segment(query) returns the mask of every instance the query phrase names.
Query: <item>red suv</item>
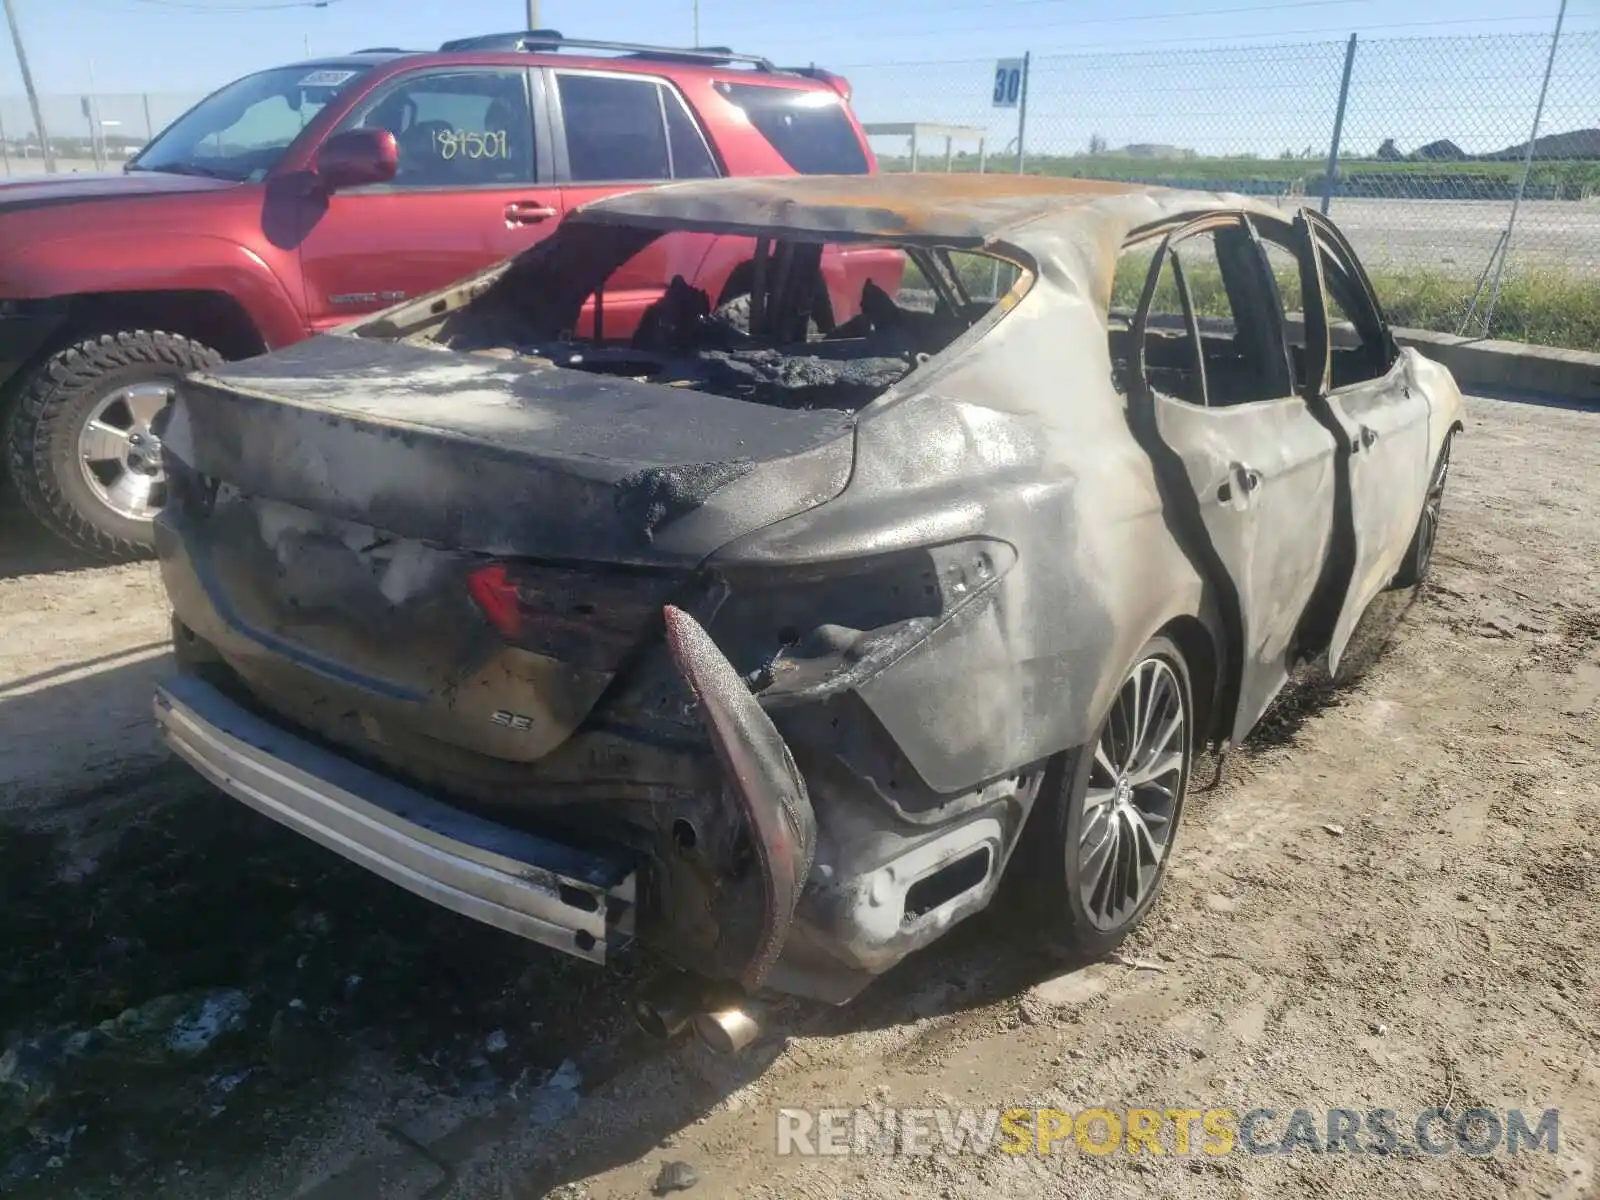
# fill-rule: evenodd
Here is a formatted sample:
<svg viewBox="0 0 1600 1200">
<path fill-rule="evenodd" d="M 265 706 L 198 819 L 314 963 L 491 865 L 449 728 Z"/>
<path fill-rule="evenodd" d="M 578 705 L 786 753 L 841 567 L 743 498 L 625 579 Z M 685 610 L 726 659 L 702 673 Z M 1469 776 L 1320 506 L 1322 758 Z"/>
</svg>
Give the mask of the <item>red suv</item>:
<svg viewBox="0 0 1600 1200">
<path fill-rule="evenodd" d="M 159 441 L 150 427 L 177 378 L 187 371 L 281 347 L 438 287 L 523 250 L 549 232 L 566 210 L 618 191 L 666 181 L 724 175 L 865 174 L 876 162 L 850 109 L 847 81 L 817 68 L 782 69 L 753 56 L 572 40 L 543 31 L 462 39 L 431 53 L 378 49 L 253 73 L 214 93 L 167 128 L 119 173 L 0 183 L 0 420 L 9 475 L 27 507 L 53 531 L 83 548 L 114 559 L 142 553 L 165 495 Z M 602 297 L 607 334 L 622 334 L 679 274 L 709 296 L 727 302 L 747 290 L 752 241 L 675 235 L 642 252 Z M 836 312 L 851 315 L 875 251 L 831 264 Z"/>
</svg>

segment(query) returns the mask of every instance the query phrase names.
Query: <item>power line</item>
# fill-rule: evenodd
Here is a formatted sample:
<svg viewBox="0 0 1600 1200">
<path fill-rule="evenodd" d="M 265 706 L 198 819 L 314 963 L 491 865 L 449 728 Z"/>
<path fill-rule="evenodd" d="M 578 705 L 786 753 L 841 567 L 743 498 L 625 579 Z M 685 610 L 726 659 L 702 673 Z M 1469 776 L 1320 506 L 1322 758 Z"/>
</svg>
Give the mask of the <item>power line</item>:
<svg viewBox="0 0 1600 1200">
<path fill-rule="evenodd" d="M 1373 4 L 1377 0 L 1277 0 L 1272 3 L 1187 11 L 1076 19 L 1063 23 L 1074 27 L 1083 26 L 1183 19 L 1207 16 L 1245 14 L 1327 7 L 1344 7 Z M 867 21 L 900 20 L 893 14 L 863 14 L 849 18 L 813 18 L 776 22 L 746 22 L 744 26 L 753 29 L 766 29 L 790 27 L 816 27 L 821 20 L 830 25 Z M 1025 6 L 1074 3 L 1078 0 L 982 0 L 982 2 L 945 5 L 938 9 L 938 13 L 1000 9 L 1013 9 Z M 730 28 L 725 23 L 717 22 L 718 29 Z M 737 31 L 741 23 L 736 21 L 732 27 Z M 1051 26 L 1024 26 L 1028 28 L 1042 28 Z"/>
<path fill-rule="evenodd" d="M 210 4 L 177 0 L 120 0 L 124 3 L 189 15 L 230 15 L 244 13 L 259 13 L 303 9 L 325 9 L 345 0 L 279 0 L 275 2 L 260 4 Z"/>
</svg>

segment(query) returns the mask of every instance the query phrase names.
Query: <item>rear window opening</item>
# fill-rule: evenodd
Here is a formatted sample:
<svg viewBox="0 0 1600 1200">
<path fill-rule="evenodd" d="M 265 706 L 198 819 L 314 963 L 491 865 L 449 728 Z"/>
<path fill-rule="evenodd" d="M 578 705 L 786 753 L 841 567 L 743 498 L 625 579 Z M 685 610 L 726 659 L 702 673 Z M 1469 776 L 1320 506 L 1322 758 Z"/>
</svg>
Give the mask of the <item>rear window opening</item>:
<svg viewBox="0 0 1600 1200">
<path fill-rule="evenodd" d="M 705 234 L 649 234 L 645 249 L 635 249 L 598 284 L 574 284 L 562 247 L 540 248 L 476 296 L 414 333 L 387 321 L 366 336 L 398 335 L 451 350 L 621 377 L 783 408 L 856 411 L 882 394 L 985 317 L 995 306 L 996 283 L 1002 291 L 1018 278 L 1016 267 L 989 256 L 940 248 L 773 239 L 750 240 L 751 260 L 737 266 L 716 298 L 677 274 L 666 287 L 639 287 L 643 262 L 661 261 L 661 243 Z M 639 230 L 598 227 L 575 239 L 592 251 L 601 234 L 638 238 Z"/>
</svg>

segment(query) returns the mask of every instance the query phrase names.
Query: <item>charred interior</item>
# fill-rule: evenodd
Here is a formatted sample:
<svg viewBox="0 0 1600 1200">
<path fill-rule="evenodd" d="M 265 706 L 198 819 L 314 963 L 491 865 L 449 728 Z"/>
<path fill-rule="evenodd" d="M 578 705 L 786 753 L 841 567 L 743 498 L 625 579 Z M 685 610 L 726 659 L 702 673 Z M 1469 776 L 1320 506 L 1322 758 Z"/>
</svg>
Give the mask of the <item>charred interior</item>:
<svg viewBox="0 0 1600 1200">
<path fill-rule="evenodd" d="M 643 309 L 609 300 L 632 259 L 663 234 L 604 225 L 566 231 L 514 263 L 501 278 L 459 306 L 435 302 L 432 320 L 417 328 L 384 321 L 381 333 L 421 344 L 681 388 L 787 409 L 859 410 L 956 339 L 989 312 L 993 300 L 973 298 L 944 248 L 875 245 L 880 268 L 858 280 L 828 269 L 829 255 L 843 248 L 817 241 L 757 238 L 752 256 L 716 298 L 676 274 L 659 297 Z M 590 256 L 580 267 L 567 243 L 575 243 Z"/>
</svg>

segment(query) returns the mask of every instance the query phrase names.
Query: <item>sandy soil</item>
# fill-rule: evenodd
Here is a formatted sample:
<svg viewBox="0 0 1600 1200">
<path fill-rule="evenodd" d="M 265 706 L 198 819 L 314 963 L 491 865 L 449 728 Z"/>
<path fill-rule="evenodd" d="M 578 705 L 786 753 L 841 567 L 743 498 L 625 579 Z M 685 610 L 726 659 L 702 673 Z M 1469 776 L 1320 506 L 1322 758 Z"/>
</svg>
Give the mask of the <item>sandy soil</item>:
<svg viewBox="0 0 1600 1200">
<path fill-rule="evenodd" d="M 0 917 L 0 1045 L 11 1050 L 11 1104 L 1 1061 L 0 1186 L 21 1195 L 404 1197 L 632 1197 L 648 1194 L 664 1162 L 688 1162 L 700 1179 L 690 1194 L 778 1196 L 1542 1196 L 1600 1196 L 1600 813 L 1600 413 L 1475 399 L 1457 452 L 1434 577 L 1422 592 L 1387 596 L 1362 628 L 1364 674 L 1338 688 L 1309 676 L 1223 768 L 1219 785 L 1193 793 L 1166 894 L 1124 959 L 1063 973 L 1002 912 L 981 916 L 838 1011 L 786 1006 L 769 1013 L 769 1035 L 741 1060 L 719 1060 L 693 1043 L 657 1047 L 627 1033 L 621 1006 L 638 977 L 594 973 L 422 905 L 227 802 L 150 753 L 143 705 L 165 618 L 149 566 L 92 569 L 54 557 L 7 513 L 0 562 Z M 777 1107 L 899 1105 L 1255 1108 L 1294 1109 L 1559 1108 L 1559 1152 L 1500 1156 L 1093 1157 L 1088 1155 L 781 1158 L 774 1153 Z M 187 1004 L 236 1014 L 197 1052 L 128 1034 Z M 110 1051 L 50 1056 L 49 1041 L 111 1019 Z"/>
</svg>

